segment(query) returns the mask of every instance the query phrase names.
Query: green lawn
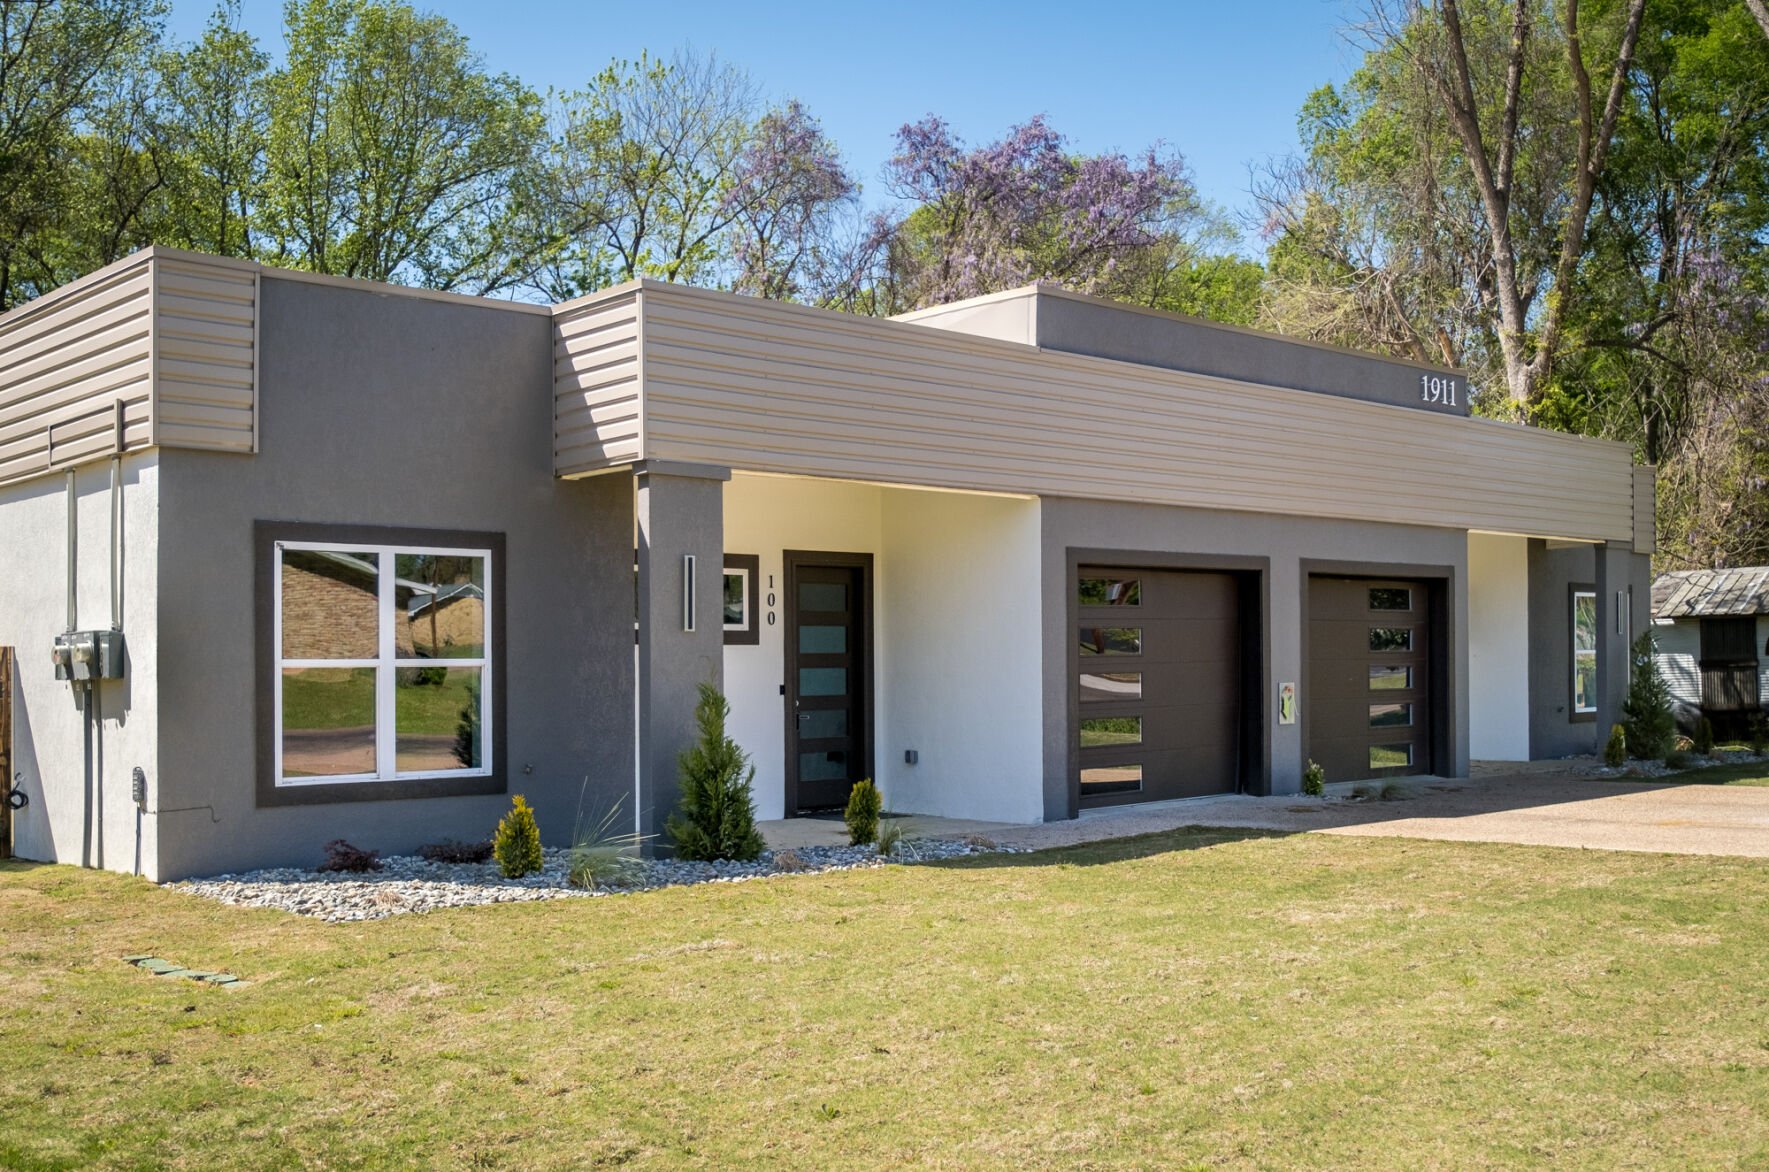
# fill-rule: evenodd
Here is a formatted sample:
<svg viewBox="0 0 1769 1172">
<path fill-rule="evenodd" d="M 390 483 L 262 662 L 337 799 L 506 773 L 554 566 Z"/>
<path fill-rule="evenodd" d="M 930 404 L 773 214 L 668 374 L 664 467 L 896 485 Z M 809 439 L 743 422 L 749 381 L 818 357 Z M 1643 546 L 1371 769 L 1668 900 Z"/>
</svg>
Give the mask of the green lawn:
<svg viewBox="0 0 1769 1172">
<path fill-rule="evenodd" d="M 682 889 L 625 897 L 469 909 L 346 926 L 220 906 L 129 879 L 56 867 L 0 864 L 0 1167 L 706 1167 L 1177 1167 L 1762 1166 L 1769 1161 L 1769 867 L 1759 861 L 1377 839 L 1184 832 L 1059 853 Z M 151 976 L 117 959 L 141 951 L 252 980 L 235 993 Z"/>
<path fill-rule="evenodd" d="M 1762 762 L 1715 766 L 1673 774 L 1675 781 L 1695 783 L 1769 787 L 1769 771 Z"/>
<path fill-rule="evenodd" d="M 374 724 L 374 672 L 313 668 L 298 674 L 286 675 L 283 684 L 284 726 L 297 729 L 323 729 L 359 727 Z M 403 733 L 452 734 L 470 700 L 471 670 L 452 669 L 439 684 L 398 686 L 395 705 L 397 731 Z"/>
</svg>

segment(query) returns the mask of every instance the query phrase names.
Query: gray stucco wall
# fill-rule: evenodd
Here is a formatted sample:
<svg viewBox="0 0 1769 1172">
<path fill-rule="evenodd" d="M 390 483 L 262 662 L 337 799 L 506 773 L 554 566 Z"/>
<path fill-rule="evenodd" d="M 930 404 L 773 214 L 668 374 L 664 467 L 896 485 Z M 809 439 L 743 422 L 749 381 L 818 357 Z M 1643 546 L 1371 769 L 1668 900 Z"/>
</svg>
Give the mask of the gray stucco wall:
<svg viewBox="0 0 1769 1172">
<path fill-rule="evenodd" d="M 551 345 L 548 319 L 540 315 L 267 278 L 262 284 L 261 452 L 253 457 L 165 450 L 160 468 L 159 760 L 149 779 L 159 813 L 159 878 L 318 860 L 325 841 L 342 836 L 363 847 L 398 853 L 444 837 L 485 838 L 509 803 L 506 794 L 259 808 L 255 794 L 256 698 L 253 523 L 262 520 L 491 531 L 505 534 L 506 789 L 528 796 L 549 844 L 567 844 L 581 811 L 590 818 L 617 800 L 631 808 L 633 787 L 633 482 L 627 474 L 560 482 L 551 474 Z"/>
<path fill-rule="evenodd" d="M 1595 752 L 1598 722 L 1594 717 L 1575 717 L 1572 711 L 1571 682 L 1571 590 L 1574 585 L 1596 588 L 1596 547 L 1585 546 L 1551 549 L 1541 540 L 1529 542 L 1529 626 L 1530 756 L 1535 760 Z"/>
<path fill-rule="evenodd" d="M 1042 544 L 1044 688 L 1044 794 L 1046 819 L 1071 818 L 1068 652 L 1073 637 L 1069 617 L 1068 550 L 1076 549 L 1269 559 L 1266 642 L 1266 759 L 1270 764 L 1271 793 L 1299 792 L 1304 751 L 1302 724 L 1276 724 L 1276 691 L 1281 682 L 1303 682 L 1305 563 L 1318 562 L 1378 564 L 1449 566 L 1451 695 L 1449 757 L 1454 776 L 1466 776 L 1468 765 L 1466 534 L 1460 531 L 1360 522 L 1341 522 L 1045 497 L 1042 512 Z"/>
</svg>

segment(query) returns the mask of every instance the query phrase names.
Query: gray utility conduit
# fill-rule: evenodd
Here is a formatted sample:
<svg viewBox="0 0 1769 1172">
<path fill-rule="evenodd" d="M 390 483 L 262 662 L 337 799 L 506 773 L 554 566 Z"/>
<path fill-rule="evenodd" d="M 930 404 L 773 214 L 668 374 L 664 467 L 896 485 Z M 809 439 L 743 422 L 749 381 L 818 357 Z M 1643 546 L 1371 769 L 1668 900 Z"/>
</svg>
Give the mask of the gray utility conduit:
<svg viewBox="0 0 1769 1172">
<path fill-rule="evenodd" d="M 101 689 L 97 680 L 74 681 L 76 702 L 82 710 L 83 740 L 83 864 L 103 868 L 105 861 L 104 790 L 104 736 Z M 121 453 L 111 456 L 109 484 L 108 585 L 111 629 L 121 631 L 124 580 L 123 535 L 124 512 Z M 77 473 L 72 467 L 66 473 L 67 562 L 66 599 L 66 630 L 79 630 L 78 587 L 79 546 L 80 542 Z M 140 817 L 137 821 L 137 859 L 140 851 Z"/>
</svg>

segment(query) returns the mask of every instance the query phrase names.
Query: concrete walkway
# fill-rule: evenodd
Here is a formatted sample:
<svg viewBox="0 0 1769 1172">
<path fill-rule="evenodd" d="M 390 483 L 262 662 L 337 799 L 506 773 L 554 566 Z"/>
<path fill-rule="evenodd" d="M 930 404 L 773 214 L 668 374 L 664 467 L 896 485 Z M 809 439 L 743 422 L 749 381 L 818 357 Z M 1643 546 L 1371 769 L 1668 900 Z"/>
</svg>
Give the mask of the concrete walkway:
<svg viewBox="0 0 1769 1172">
<path fill-rule="evenodd" d="M 1327 799 L 1233 795 L 1092 811 L 1075 820 L 1033 825 L 967 822 L 917 816 L 902 819 L 907 836 L 981 835 L 1000 843 L 1036 848 L 1065 846 L 1197 825 L 1362 836 L 1382 836 L 1631 851 L 1769 857 L 1769 788 L 1666 782 L 1616 781 L 1582 776 L 1582 770 L 1570 765 L 1462 780 L 1410 779 L 1413 798 L 1400 801 L 1353 801 L 1343 796 L 1348 787 L 1331 787 Z M 841 820 L 793 819 L 762 825 L 772 847 L 847 841 Z"/>
</svg>

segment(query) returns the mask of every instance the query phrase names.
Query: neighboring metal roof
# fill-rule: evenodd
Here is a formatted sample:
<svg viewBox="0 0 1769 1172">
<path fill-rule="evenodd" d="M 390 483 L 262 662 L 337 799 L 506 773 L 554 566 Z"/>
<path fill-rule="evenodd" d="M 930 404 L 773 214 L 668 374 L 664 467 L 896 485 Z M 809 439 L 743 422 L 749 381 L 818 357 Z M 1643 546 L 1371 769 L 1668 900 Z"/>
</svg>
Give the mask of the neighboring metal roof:
<svg viewBox="0 0 1769 1172">
<path fill-rule="evenodd" d="M 1744 567 L 1732 569 L 1666 572 L 1656 579 L 1652 588 L 1653 617 L 1663 619 L 1757 615 L 1769 614 L 1769 567 Z"/>
</svg>

